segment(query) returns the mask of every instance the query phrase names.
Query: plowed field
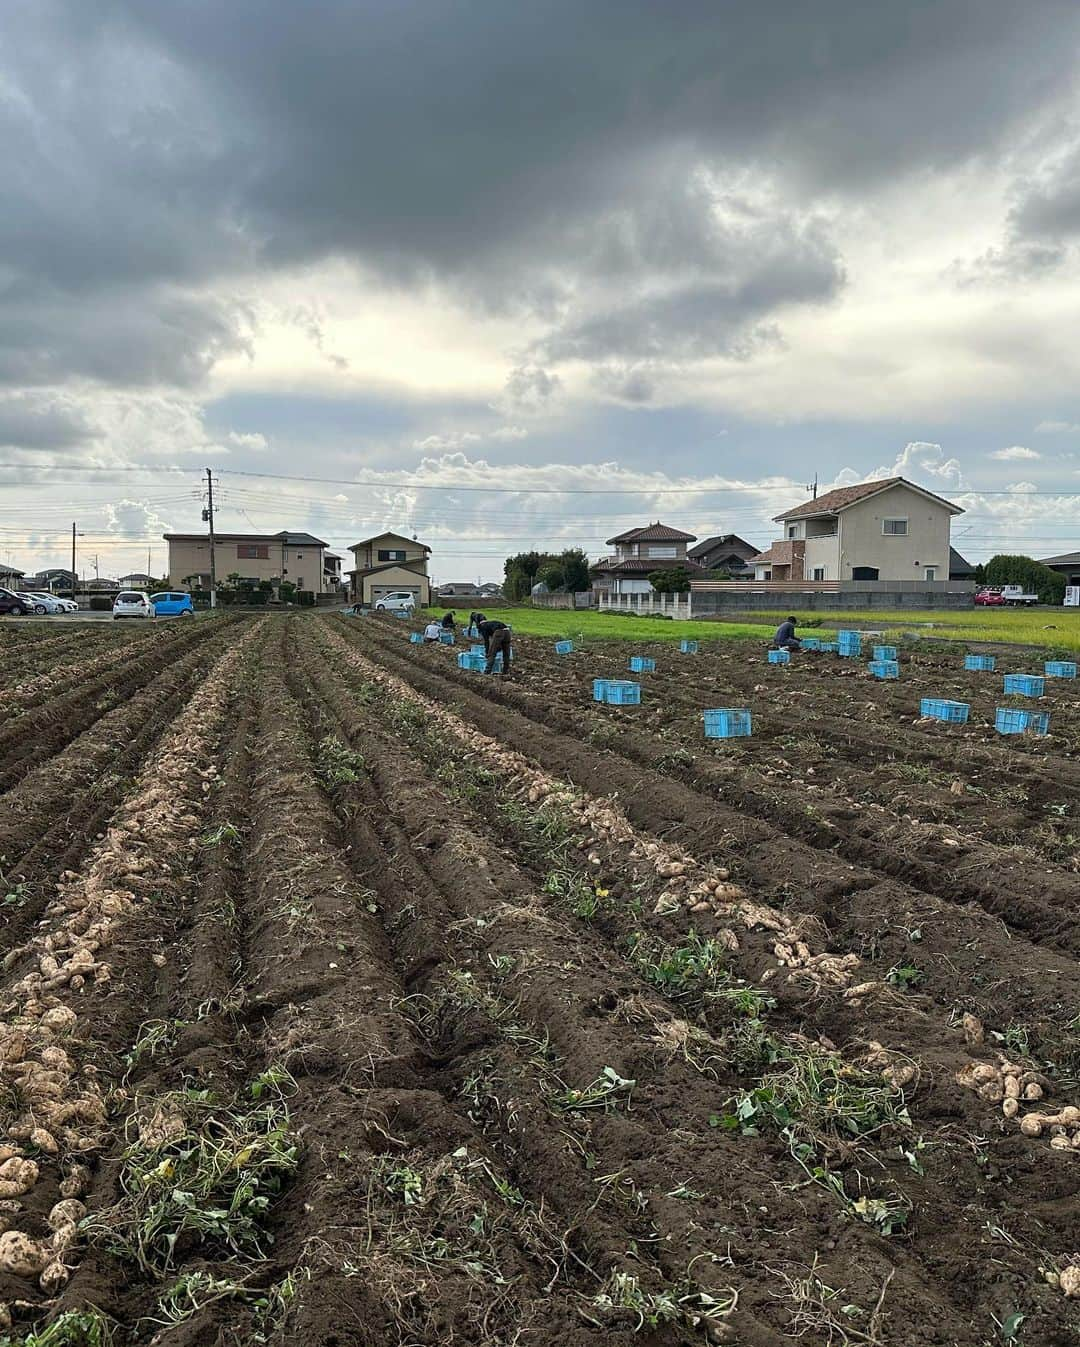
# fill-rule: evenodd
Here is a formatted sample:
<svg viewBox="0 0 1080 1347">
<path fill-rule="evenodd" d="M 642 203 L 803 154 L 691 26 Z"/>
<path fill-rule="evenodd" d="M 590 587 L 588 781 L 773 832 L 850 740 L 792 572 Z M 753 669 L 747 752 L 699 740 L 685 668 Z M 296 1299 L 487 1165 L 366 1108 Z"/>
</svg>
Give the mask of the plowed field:
<svg viewBox="0 0 1080 1347">
<path fill-rule="evenodd" d="M 771 668 L 760 645 L 724 642 L 692 656 L 613 641 L 559 658 L 546 640 L 522 638 L 511 681 L 458 671 L 453 649 L 409 645 L 405 622 L 298 616 L 205 619 L 143 631 L 20 639 L 0 651 L 0 916 L 6 936 L 0 979 L 0 1317 L 14 1341 L 48 1347 L 133 1343 L 396 1347 L 842 1344 L 1073 1347 L 1080 1342 L 1080 688 L 1049 683 L 1050 737 L 1001 739 L 992 727 L 1001 674 L 964 674 L 956 650 L 904 656 L 901 682 L 877 683 L 856 663 L 822 655 Z M 591 678 L 625 676 L 629 651 L 657 656 L 638 708 L 594 705 Z M 751 706 L 752 739 L 705 741 L 702 709 Z M 925 694 L 971 701 L 968 728 L 920 721 Z"/>
</svg>

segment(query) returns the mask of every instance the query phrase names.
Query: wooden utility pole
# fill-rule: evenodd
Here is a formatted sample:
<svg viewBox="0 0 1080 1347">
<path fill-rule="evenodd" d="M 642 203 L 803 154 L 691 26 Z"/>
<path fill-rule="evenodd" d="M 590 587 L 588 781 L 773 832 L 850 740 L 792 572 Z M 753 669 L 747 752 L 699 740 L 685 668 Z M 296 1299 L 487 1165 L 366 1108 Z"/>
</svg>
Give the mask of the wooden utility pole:
<svg viewBox="0 0 1080 1347">
<path fill-rule="evenodd" d="M 212 470 L 208 467 L 206 471 L 208 495 L 208 504 L 206 515 L 209 527 L 210 571 L 210 605 L 212 609 L 216 607 L 216 568 L 214 514 L 213 495 Z"/>
<path fill-rule="evenodd" d="M 71 554 L 71 569 L 72 573 L 71 592 L 71 597 L 73 602 L 77 602 L 76 595 L 77 582 L 76 563 L 76 522 L 73 520 L 72 527 Z"/>
</svg>

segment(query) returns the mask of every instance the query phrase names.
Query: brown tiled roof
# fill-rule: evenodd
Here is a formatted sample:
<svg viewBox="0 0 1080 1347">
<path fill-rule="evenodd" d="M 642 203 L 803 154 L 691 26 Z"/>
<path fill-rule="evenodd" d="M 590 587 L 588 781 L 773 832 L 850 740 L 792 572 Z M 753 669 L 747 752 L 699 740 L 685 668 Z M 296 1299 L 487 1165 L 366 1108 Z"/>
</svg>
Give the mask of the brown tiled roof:
<svg viewBox="0 0 1080 1347">
<path fill-rule="evenodd" d="M 683 541 L 692 542 L 696 540 L 696 535 L 691 535 L 656 521 L 646 526 L 629 530 L 608 540 L 606 545 L 615 545 L 620 543 L 654 541 Z"/>
<path fill-rule="evenodd" d="M 899 484 L 903 484 L 932 497 L 957 513 L 962 513 L 961 508 L 925 489 L 896 476 L 839 488 L 806 502 L 798 507 L 773 517 L 776 522 L 823 514 L 836 513 L 865 498 Z"/>
<path fill-rule="evenodd" d="M 751 564 L 755 566 L 766 564 L 790 564 L 792 559 L 790 554 L 781 556 L 774 553 L 774 544 L 765 552 L 759 554 L 753 558 Z"/>
<path fill-rule="evenodd" d="M 639 558 L 617 559 L 601 558 L 589 568 L 591 573 L 615 574 L 648 574 L 657 570 L 683 568 L 692 575 L 705 569 L 695 562 L 680 558 L 670 559 L 657 559 Z"/>
</svg>

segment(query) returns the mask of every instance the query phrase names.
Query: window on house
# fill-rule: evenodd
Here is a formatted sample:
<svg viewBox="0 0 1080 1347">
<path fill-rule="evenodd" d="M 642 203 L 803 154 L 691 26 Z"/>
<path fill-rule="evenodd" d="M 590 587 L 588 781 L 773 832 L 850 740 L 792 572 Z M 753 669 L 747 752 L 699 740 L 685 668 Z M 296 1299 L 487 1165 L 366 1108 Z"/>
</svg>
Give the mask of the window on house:
<svg viewBox="0 0 1080 1347">
<path fill-rule="evenodd" d="M 304 553 L 300 552 L 296 552 L 296 558 L 297 560 L 302 559 Z"/>
<path fill-rule="evenodd" d="M 647 550 L 647 554 L 650 558 L 675 559 L 678 555 L 677 548 L 672 545 L 650 545 Z"/>
<path fill-rule="evenodd" d="M 797 526 L 792 525 L 787 527 L 787 535 L 788 539 L 795 539 L 797 535 Z"/>
<path fill-rule="evenodd" d="M 269 560 L 269 546 L 261 544 L 237 544 L 237 558 L 241 560 L 249 560 L 256 559 Z"/>
<path fill-rule="evenodd" d="M 406 560 L 406 551 L 401 549 L 380 549 L 377 554 L 379 562 L 397 562 Z"/>
<path fill-rule="evenodd" d="M 908 520 L 905 518 L 885 518 L 882 522 L 882 530 L 884 535 L 906 535 L 908 532 Z"/>
<path fill-rule="evenodd" d="M 936 581 L 936 567 L 932 566 L 928 566 L 924 568 L 924 579 L 927 581 Z"/>
<path fill-rule="evenodd" d="M 824 581 L 826 578 L 826 567 L 813 567 L 812 579 L 815 581 Z"/>
</svg>

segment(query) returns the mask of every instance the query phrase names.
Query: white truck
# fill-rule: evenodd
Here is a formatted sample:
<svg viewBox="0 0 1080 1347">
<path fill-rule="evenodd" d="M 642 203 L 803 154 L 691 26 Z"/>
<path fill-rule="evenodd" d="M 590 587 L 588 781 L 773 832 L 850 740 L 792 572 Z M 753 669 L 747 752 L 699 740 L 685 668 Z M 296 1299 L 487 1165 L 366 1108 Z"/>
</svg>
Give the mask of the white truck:
<svg viewBox="0 0 1080 1347">
<path fill-rule="evenodd" d="M 1005 585 L 1000 588 L 1006 605 L 1019 606 L 1030 606 L 1037 605 L 1039 601 L 1037 594 L 1024 592 L 1022 587 L 1018 585 Z"/>
</svg>

